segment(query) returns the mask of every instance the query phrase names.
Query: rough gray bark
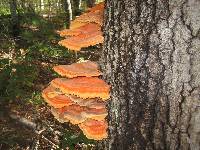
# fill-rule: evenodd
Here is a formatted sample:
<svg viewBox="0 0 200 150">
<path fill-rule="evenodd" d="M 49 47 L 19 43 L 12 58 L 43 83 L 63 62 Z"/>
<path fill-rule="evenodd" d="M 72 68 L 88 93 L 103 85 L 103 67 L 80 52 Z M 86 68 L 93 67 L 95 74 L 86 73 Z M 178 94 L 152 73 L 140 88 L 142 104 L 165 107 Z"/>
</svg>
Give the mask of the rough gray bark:
<svg viewBox="0 0 200 150">
<path fill-rule="evenodd" d="M 142 150 L 161 149 L 166 149 L 173 150 L 177 149 L 186 150 L 200 150 L 200 52 L 200 1 L 196 0 L 174 0 L 170 1 L 156 0 L 126 0 L 122 1 L 118 0 L 106 0 L 105 4 L 106 8 L 105 12 L 104 33 L 105 40 L 103 48 L 102 61 L 102 68 L 104 73 L 104 77 L 111 86 L 111 97 L 108 105 L 109 111 L 108 122 L 109 120 L 109 137 L 106 145 L 107 149 L 119 150 L 138 149 Z"/>
</svg>

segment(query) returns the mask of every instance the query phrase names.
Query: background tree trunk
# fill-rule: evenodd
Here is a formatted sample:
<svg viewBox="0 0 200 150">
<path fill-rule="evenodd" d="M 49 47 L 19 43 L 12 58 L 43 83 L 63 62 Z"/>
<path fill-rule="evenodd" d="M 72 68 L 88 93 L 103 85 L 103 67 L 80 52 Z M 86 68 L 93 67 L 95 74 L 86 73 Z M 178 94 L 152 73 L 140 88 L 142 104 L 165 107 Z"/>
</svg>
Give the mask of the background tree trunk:
<svg viewBox="0 0 200 150">
<path fill-rule="evenodd" d="M 93 7 L 95 4 L 95 0 L 87 0 L 87 6 L 89 7 Z"/>
<path fill-rule="evenodd" d="M 177 149 L 186 150 L 190 149 L 195 150 L 200 150 L 200 53 L 200 1 L 196 0 L 192 0 L 188 1 L 184 0 L 175 1 L 150 0 L 146 1 L 132 0 L 106 0 L 104 29 L 105 39 L 102 58 L 102 68 L 104 72 L 104 77 L 111 86 L 111 100 L 108 105 L 109 111 L 109 137 L 106 145 L 107 149 L 119 150 L 138 149 L 142 150 L 147 149 L 166 149 L 173 150 Z"/>
<path fill-rule="evenodd" d="M 44 0 L 40 0 L 40 6 L 42 12 L 44 9 Z"/>
<path fill-rule="evenodd" d="M 79 16 L 81 13 L 81 9 L 80 11 L 81 6 L 80 8 L 81 4 L 81 1 L 79 0 L 75 0 L 71 1 L 73 2 L 73 16 Z"/>
<path fill-rule="evenodd" d="M 72 9 L 70 0 L 63 0 L 63 4 L 64 10 L 66 14 L 66 20 L 69 24 L 70 22 L 71 21 L 73 16 L 72 15 Z"/>
<path fill-rule="evenodd" d="M 19 19 L 17 11 L 17 5 L 16 0 L 9 0 L 10 6 L 11 18 L 12 32 L 13 37 L 17 37 L 19 34 L 20 27 L 19 24 Z"/>
</svg>

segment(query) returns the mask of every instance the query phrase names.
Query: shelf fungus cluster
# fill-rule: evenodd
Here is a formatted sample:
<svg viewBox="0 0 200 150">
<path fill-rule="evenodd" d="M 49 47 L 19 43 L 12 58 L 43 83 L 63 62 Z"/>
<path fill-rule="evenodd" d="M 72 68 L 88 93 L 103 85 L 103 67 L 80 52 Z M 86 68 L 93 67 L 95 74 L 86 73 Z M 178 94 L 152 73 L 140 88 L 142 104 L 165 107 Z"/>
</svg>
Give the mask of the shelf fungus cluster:
<svg viewBox="0 0 200 150">
<path fill-rule="evenodd" d="M 65 47 L 71 50 L 78 51 L 79 51 L 84 47 L 93 46 L 98 44 L 103 43 L 104 38 L 103 38 L 101 29 L 103 22 L 104 2 L 102 2 L 89 9 L 88 10 L 87 12 L 81 15 L 71 22 L 70 27 L 70 29 L 67 29 L 57 32 L 61 35 L 59 36 L 65 37 L 65 39 L 60 41 L 59 44 L 60 45 Z"/>
<path fill-rule="evenodd" d="M 107 137 L 107 123 L 105 119 L 107 115 L 107 111 L 105 106 L 105 102 L 109 99 L 109 89 L 110 89 L 109 85 L 98 77 L 102 74 L 98 69 L 97 63 L 89 61 L 85 62 L 77 63 L 69 65 L 58 65 L 53 68 L 56 72 L 62 76 L 62 78 L 57 78 L 51 81 L 49 86 L 43 90 L 42 95 L 44 99 L 51 107 L 52 113 L 58 121 L 63 122 L 69 122 L 73 124 L 78 125 L 83 132 L 89 139 L 100 140 Z"/>
<path fill-rule="evenodd" d="M 69 65 L 58 65 L 53 68 L 55 72 L 62 76 L 62 78 L 57 78 L 51 81 L 50 85 L 45 89 L 43 90 L 42 95 L 44 99 L 51 107 L 51 111 L 54 116 L 58 121 L 63 122 L 69 122 L 75 125 L 78 125 L 85 135 L 90 139 L 101 140 L 107 137 L 107 128 L 108 126 L 105 118 L 107 115 L 107 111 L 105 105 L 106 102 L 109 98 L 109 93 L 110 87 L 102 80 L 98 78 L 102 73 L 98 70 L 98 66 L 95 62 L 87 61 L 85 62 L 77 63 Z M 80 16 L 70 23 L 70 29 L 66 29 L 58 32 L 61 36 L 66 38 L 60 41 L 59 44 L 71 50 L 79 51 L 84 47 L 92 46 L 103 42 L 103 38 L 101 29 L 103 20 L 104 2 L 102 2 L 91 8 L 85 13 Z"/>
</svg>

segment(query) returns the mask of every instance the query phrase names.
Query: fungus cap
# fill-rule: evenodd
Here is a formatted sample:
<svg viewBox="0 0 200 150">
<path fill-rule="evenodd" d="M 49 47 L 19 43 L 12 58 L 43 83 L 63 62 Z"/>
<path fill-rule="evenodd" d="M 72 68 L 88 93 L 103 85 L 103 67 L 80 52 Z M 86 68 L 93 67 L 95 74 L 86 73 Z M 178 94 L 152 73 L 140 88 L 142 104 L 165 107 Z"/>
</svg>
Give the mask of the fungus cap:
<svg viewBox="0 0 200 150">
<path fill-rule="evenodd" d="M 64 118 L 70 121 L 70 123 L 74 124 L 78 124 L 83 122 L 87 119 L 83 113 L 84 113 L 85 109 L 85 107 L 82 107 L 78 105 L 69 105 L 71 106 L 61 108 L 61 111 L 60 109 L 61 114 L 60 115 Z"/>
<path fill-rule="evenodd" d="M 80 124 L 79 125 L 80 129 L 81 129 L 88 139 L 101 140 L 105 138 L 107 138 L 108 134 L 107 136 L 107 130 L 108 126 L 106 121 L 105 120 L 99 121 L 91 119 L 87 119 L 87 120 Z"/>
<path fill-rule="evenodd" d="M 63 94 L 58 94 L 58 92 L 56 96 L 56 94 L 53 95 L 55 96 L 51 98 L 50 96 L 49 98 L 49 93 L 53 93 L 56 89 L 56 88 L 52 86 L 48 86 L 47 88 L 43 90 L 42 95 L 42 96 L 47 103 L 51 106 L 55 107 L 56 108 L 60 108 L 66 106 L 68 106 L 74 104 L 74 103 L 70 98 Z M 59 93 L 61 93 L 60 91 Z"/>
<path fill-rule="evenodd" d="M 51 112 L 55 119 L 59 120 L 58 121 L 62 123 L 67 122 L 68 122 L 70 121 L 66 119 L 61 116 L 60 115 L 59 109 L 57 109 L 53 107 L 51 107 Z"/>
<path fill-rule="evenodd" d="M 89 98 L 85 99 L 78 97 L 74 95 L 67 95 L 71 100 L 81 106 L 85 106 L 89 108 L 101 109 L 105 108 L 105 102 L 98 98 Z"/>
<path fill-rule="evenodd" d="M 85 61 L 87 62 L 76 63 L 69 65 L 60 65 L 56 66 L 53 68 L 55 72 L 56 72 L 62 76 L 66 76 L 68 78 L 72 78 L 80 76 L 84 76 L 89 77 L 94 76 L 98 76 L 102 74 L 98 69 L 98 65 L 94 62 L 90 61 Z"/>
<path fill-rule="evenodd" d="M 78 51 L 82 50 L 80 49 L 82 48 L 90 46 L 93 46 L 98 44 L 103 43 L 103 39 L 104 39 L 102 35 L 102 32 L 100 31 L 94 31 L 96 32 L 91 32 L 87 34 L 80 34 L 76 36 L 66 38 L 66 39 L 59 41 L 59 43 L 58 44 L 67 48 L 71 50 Z"/>
<path fill-rule="evenodd" d="M 93 98 L 98 97 L 102 99 L 103 100 L 107 100 L 109 97 L 109 92 L 110 86 L 104 81 L 96 77 L 78 77 L 76 78 L 69 79 L 61 78 L 57 78 L 51 81 L 51 83 L 54 87 L 58 88 L 64 93 L 78 96 L 79 97 L 86 99 L 87 98 Z"/>
<path fill-rule="evenodd" d="M 87 24 L 89 23 L 87 22 L 81 22 L 74 20 L 72 21 L 71 21 L 70 25 L 70 29 L 75 29 Z"/>
<path fill-rule="evenodd" d="M 74 21 L 81 22 L 96 23 L 100 25 L 101 27 L 103 24 L 103 12 L 105 11 L 101 10 L 95 10 L 97 11 L 93 11 L 86 13 L 85 13 L 76 18 Z"/>
<path fill-rule="evenodd" d="M 100 31 L 101 31 L 101 29 L 100 25 L 93 23 L 88 23 L 84 25 L 74 29 L 65 29 L 61 31 L 59 31 L 60 36 L 64 37 L 67 36 L 76 36 L 80 34 L 89 34 L 93 32 Z"/>
<path fill-rule="evenodd" d="M 103 120 L 105 119 L 105 118 L 108 114 L 106 109 L 105 108 L 99 109 L 92 108 L 88 108 L 87 110 L 86 108 L 85 115 L 86 117 L 91 119 L 100 120 L 98 121 Z"/>
</svg>

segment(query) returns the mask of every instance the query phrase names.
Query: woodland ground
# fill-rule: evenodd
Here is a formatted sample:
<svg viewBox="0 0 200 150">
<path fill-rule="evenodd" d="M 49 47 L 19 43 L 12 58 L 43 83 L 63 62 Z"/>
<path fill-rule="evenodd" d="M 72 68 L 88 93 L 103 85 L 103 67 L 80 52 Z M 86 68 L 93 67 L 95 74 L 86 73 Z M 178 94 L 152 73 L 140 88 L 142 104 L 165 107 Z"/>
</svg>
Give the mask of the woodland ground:
<svg viewBox="0 0 200 150">
<path fill-rule="evenodd" d="M 93 149 L 89 144 L 94 144 L 94 141 L 88 140 L 77 127 L 67 123 L 62 124 L 55 120 L 51 114 L 48 106 L 43 101 L 41 94 L 41 90 L 45 88 L 52 79 L 59 76 L 51 70 L 53 66 L 59 64 L 69 64 L 78 61 L 78 59 L 88 59 L 97 61 L 100 55 L 99 49 L 96 47 L 91 47 L 80 52 L 76 59 L 74 53 L 70 52 L 57 44 L 61 38 L 56 34 L 56 30 L 63 28 L 64 20 L 62 16 L 57 16 L 54 18 L 46 19 L 36 15 L 30 15 L 26 15 L 20 16 L 20 27 L 19 36 L 15 38 L 12 37 L 10 31 L 10 16 L 0 16 L 0 94 L 0 149 L 4 150 L 11 149 L 59 149 L 67 147 L 71 149 L 83 149 L 83 145 L 87 147 L 86 149 Z"/>
</svg>

